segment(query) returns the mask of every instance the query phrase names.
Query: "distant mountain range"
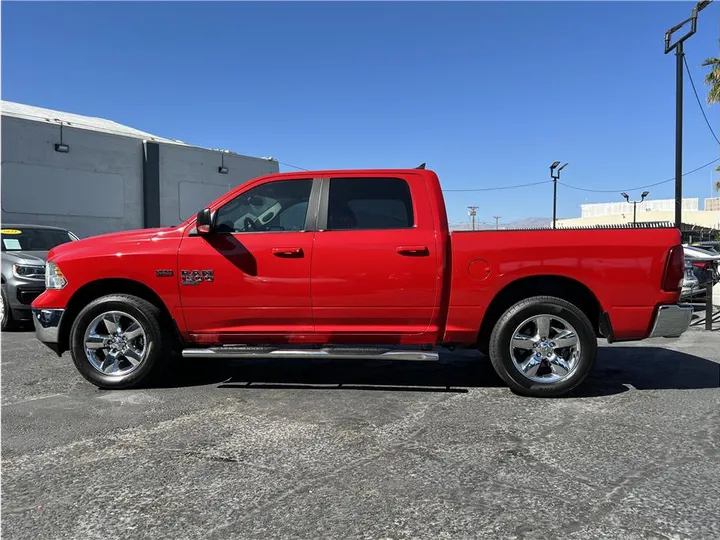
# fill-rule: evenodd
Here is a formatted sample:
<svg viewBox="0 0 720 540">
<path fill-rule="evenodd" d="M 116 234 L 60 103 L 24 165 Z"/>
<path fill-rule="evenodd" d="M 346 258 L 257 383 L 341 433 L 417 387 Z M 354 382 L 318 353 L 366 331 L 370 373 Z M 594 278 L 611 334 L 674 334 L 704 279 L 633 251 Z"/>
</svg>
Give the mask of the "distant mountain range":
<svg viewBox="0 0 720 540">
<path fill-rule="evenodd" d="M 549 227 L 551 223 L 551 218 L 543 217 L 531 217 L 523 219 L 507 222 L 500 221 L 499 226 L 500 229 L 517 229 L 543 227 Z M 464 222 L 451 222 L 450 225 L 451 230 L 471 230 L 472 227 L 470 221 Z M 476 222 L 476 230 L 491 230 L 496 228 L 495 223 L 486 222 Z"/>
</svg>

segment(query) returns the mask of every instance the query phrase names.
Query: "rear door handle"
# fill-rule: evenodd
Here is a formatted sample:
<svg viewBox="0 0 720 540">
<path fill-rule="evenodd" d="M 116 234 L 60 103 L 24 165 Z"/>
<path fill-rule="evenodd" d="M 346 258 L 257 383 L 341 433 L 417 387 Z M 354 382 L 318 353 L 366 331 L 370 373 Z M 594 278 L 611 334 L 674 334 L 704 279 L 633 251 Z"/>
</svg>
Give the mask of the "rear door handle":
<svg viewBox="0 0 720 540">
<path fill-rule="evenodd" d="M 396 249 L 397 253 L 404 256 L 429 256 L 429 250 L 427 246 L 398 246 Z"/>
<path fill-rule="evenodd" d="M 284 258 L 301 258 L 304 256 L 304 252 L 302 248 L 272 248 L 272 254 L 277 257 Z"/>
</svg>

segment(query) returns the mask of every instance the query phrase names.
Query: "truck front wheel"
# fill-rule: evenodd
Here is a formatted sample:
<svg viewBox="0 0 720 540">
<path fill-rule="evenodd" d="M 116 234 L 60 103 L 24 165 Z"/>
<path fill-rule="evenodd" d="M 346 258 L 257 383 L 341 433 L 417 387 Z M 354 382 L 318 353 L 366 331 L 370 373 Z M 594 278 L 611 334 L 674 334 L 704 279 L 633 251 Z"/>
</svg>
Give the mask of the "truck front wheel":
<svg viewBox="0 0 720 540">
<path fill-rule="evenodd" d="M 573 304 L 562 299 L 549 296 L 536 296 L 521 301 L 512 306 L 500 317 L 491 334 L 489 352 L 492 363 L 499 376 L 518 394 L 536 397 L 555 397 L 565 394 L 580 384 L 592 369 L 597 353 L 597 339 L 591 323 L 585 314 Z"/>
<path fill-rule="evenodd" d="M 75 366 L 84 378 L 101 388 L 116 389 L 138 387 L 152 380 L 169 359 L 171 352 L 171 337 L 160 327 L 161 312 L 159 308 L 143 299 L 131 295 L 113 294 L 96 299 L 85 307 L 77 316 L 70 330 L 70 349 Z"/>
</svg>

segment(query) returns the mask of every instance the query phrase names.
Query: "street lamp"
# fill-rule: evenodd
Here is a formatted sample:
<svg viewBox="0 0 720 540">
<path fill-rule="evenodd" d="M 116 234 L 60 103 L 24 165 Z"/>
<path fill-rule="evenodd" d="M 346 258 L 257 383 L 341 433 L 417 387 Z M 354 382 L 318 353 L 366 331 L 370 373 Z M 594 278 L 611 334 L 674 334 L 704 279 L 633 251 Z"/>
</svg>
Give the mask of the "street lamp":
<svg viewBox="0 0 720 540">
<path fill-rule="evenodd" d="M 665 55 L 674 49 L 676 56 L 676 137 L 675 160 L 675 225 L 680 230 L 682 222 L 682 136 L 683 108 L 683 82 L 684 42 L 696 32 L 698 13 L 710 4 L 712 0 L 701 0 L 692 10 L 690 17 L 668 30 L 665 34 Z M 671 45 L 672 35 L 686 25 L 690 21 L 691 29 Z"/>
<path fill-rule="evenodd" d="M 641 195 L 641 199 L 638 201 L 630 201 L 630 199 L 627 193 L 623 192 L 621 194 L 626 200 L 629 203 L 633 204 L 633 223 L 635 226 L 636 222 L 636 209 L 638 202 L 643 202 L 645 198 L 649 195 L 649 191 L 644 191 Z"/>
<path fill-rule="evenodd" d="M 566 167 L 569 163 L 566 163 L 558 168 L 560 161 L 556 161 L 551 164 L 550 169 L 550 174 L 554 184 L 553 189 L 553 229 L 557 228 L 556 227 L 556 218 L 557 196 L 557 182 L 560 177 L 560 171 Z"/>
<path fill-rule="evenodd" d="M 476 206 L 468 206 L 468 214 L 471 218 L 472 224 L 472 230 L 474 231 L 476 227 L 475 224 L 477 209 L 480 207 Z"/>
</svg>

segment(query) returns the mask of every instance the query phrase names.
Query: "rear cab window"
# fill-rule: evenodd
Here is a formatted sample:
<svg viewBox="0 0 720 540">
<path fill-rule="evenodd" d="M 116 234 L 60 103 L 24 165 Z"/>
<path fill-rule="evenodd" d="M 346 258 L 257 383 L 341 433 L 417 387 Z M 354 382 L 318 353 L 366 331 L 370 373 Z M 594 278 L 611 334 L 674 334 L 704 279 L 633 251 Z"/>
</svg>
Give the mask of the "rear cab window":
<svg viewBox="0 0 720 540">
<path fill-rule="evenodd" d="M 330 178 L 329 183 L 327 210 L 327 230 L 373 230 L 407 229 L 415 227 L 415 217 L 410 187 L 406 180 L 399 178 L 350 177 L 346 178 Z"/>
</svg>

